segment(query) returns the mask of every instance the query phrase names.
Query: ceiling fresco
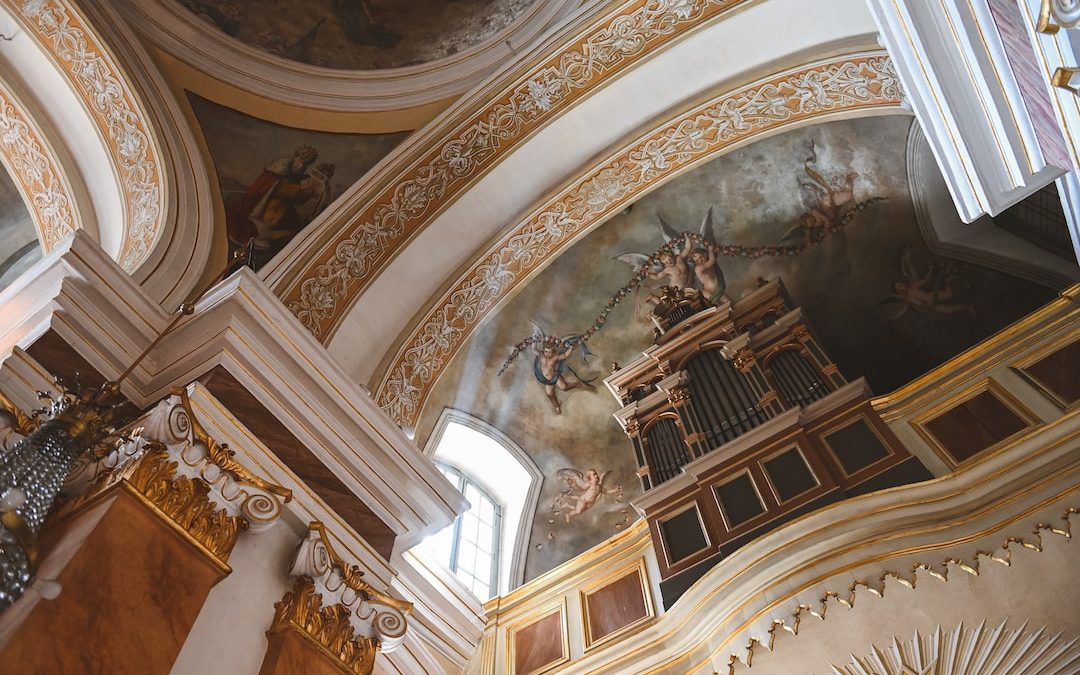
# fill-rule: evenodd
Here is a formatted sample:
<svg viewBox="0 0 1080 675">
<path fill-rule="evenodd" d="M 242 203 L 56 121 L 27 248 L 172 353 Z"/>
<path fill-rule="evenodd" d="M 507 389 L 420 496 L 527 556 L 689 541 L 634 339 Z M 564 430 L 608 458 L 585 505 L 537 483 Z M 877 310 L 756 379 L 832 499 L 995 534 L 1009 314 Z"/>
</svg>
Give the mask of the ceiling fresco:
<svg viewBox="0 0 1080 675">
<path fill-rule="evenodd" d="M 628 363 L 651 343 L 652 326 L 647 317 L 658 286 L 671 283 L 701 288 L 708 296 L 737 299 L 757 288 L 761 279 L 781 278 L 808 318 L 828 352 L 849 380 L 864 375 L 875 392 L 884 393 L 900 386 L 1053 298 L 1056 291 L 983 267 L 934 255 L 921 238 L 908 188 L 905 153 L 911 117 L 887 116 L 832 122 L 769 138 L 713 160 L 651 193 L 577 242 L 515 295 L 468 340 L 434 388 L 417 426 L 417 440 L 423 445 L 443 407 L 454 407 L 495 425 L 528 452 L 545 476 L 530 538 L 526 575 L 529 580 L 610 537 L 636 519 L 629 502 L 640 492 L 631 445 L 611 414 L 620 406 L 601 384 L 613 362 Z M 542 351 L 544 335 L 561 338 L 572 347 L 560 353 Z M 598 489 L 582 490 L 583 481 Z"/>
<path fill-rule="evenodd" d="M 0 289 L 6 288 L 12 281 L 35 262 L 41 258 L 43 254 L 32 218 L 9 174 L 0 166 Z"/>
<path fill-rule="evenodd" d="M 189 93 L 189 100 L 202 131 L 215 169 L 225 210 L 230 248 L 241 247 L 253 240 L 255 268 L 265 264 L 328 205 L 406 137 L 407 133 L 379 134 L 341 134 L 295 129 L 264 121 L 216 104 Z"/>
<path fill-rule="evenodd" d="M 370 70 L 400 67 L 424 63 L 450 56 L 486 41 L 508 26 L 532 4 L 532 0 L 178 0 L 182 5 L 202 20 L 243 43 L 280 57 L 322 67 L 351 70 Z"/>
</svg>

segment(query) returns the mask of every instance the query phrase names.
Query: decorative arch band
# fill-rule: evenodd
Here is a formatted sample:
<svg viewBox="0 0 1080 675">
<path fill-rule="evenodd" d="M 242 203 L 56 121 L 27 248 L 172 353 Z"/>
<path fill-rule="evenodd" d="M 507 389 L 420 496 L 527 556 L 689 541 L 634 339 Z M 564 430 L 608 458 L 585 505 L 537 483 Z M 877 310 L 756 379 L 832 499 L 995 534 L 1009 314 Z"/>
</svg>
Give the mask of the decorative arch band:
<svg viewBox="0 0 1080 675">
<path fill-rule="evenodd" d="M 402 343 L 377 390 L 376 401 L 401 427 L 414 424 L 432 387 L 458 349 L 490 313 L 517 288 L 581 236 L 632 201 L 689 168 L 755 138 L 797 124 L 853 112 L 901 105 L 902 89 L 892 63 L 884 51 L 847 55 L 773 75 L 719 96 L 655 128 L 590 169 L 495 244 L 457 280 Z"/>
<path fill-rule="evenodd" d="M 744 4 L 747 0 L 627 0 L 570 43 L 557 49 L 494 92 L 491 102 L 465 118 L 374 197 L 317 254 L 305 257 L 302 269 L 289 271 L 277 293 L 306 328 L 325 344 L 358 297 L 414 235 L 423 229 L 429 220 L 533 131 L 563 112 L 591 90 L 648 57 L 655 49 Z"/>
<path fill-rule="evenodd" d="M 50 56 L 71 87 L 84 102 L 107 147 L 119 178 L 126 207 L 123 242 L 117 261 L 127 272 L 133 272 L 150 254 L 160 235 L 165 210 L 160 157 L 154 144 L 151 124 L 123 73 L 88 22 L 69 0 L 0 0 L 43 51 Z"/>
<path fill-rule="evenodd" d="M 43 133 L 25 107 L 8 87 L 0 80 L 0 160 L 10 173 L 21 193 L 33 220 L 43 250 L 47 253 L 60 241 L 81 225 L 71 186 L 54 151 L 46 141 Z"/>
</svg>

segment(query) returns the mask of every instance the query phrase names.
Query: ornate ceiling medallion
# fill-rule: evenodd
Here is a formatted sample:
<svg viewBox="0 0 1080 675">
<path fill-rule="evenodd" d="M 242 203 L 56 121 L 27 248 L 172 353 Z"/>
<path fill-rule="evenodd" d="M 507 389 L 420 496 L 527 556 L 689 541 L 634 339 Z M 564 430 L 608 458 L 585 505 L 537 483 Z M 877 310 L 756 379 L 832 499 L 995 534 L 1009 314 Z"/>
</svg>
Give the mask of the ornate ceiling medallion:
<svg viewBox="0 0 1080 675">
<path fill-rule="evenodd" d="M 0 81 L 0 158 L 18 185 L 33 219 L 44 251 L 48 252 L 60 241 L 76 229 L 80 223 L 72 190 L 61 169 L 61 165 L 55 154 L 44 139 L 44 134 L 22 104 L 4 84 Z"/>
<path fill-rule="evenodd" d="M 531 132 L 558 114 L 592 88 L 641 60 L 648 52 L 747 0 L 638 0 L 625 5 L 569 47 L 531 69 L 501 93 L 491 104 L 466 120 L 416 163 L 410 171 L 377 195 L 344 229 L 280 290 L 287 306 L 313 334 L 325 343 L 356 298 L 406 242 L 425 225 L 428 219 Z"/>
<path fill-rule="evenodd" d="M 795 123 L 868 108 L 899 106 L 903 92 L 891 61 L 882 51 L 841 57 L 785 72 L 727 92 L 657 128 L 596 165 L 489 249 L 439 300 L 403 343 L 377 390 L 376 402 L 401 426 L 414 424 L 435 381 L 469 335 L 517 286 L 570 245 L 575 238 L 633 200 L 692 165 L 715 156 L 734 145 Z"/>
<path fill-rule="evenodd" d="M 1080 671 L 1080 639 L 1064 640 L 1061 634 L 1048 634 L 1046 628 L 1030 631 L 1026 623 L 1017 629 L 1009 629 L 1004 621 L 995 628 L 987 628 L 984 622 L 973 628 L 961 624 L 951 631 L 943 631 L 939 626 L 931 636 L 916 632 L 912 639 L 903 641 L 896 638 L 884 650 L 874 645 L 870 656 L 853 658 L 850 663 L 842 667 L 832 666 L 829 675 L 963 675 L 969 673 L 984 675 L 1014 675 L 1018 673 L 1038 673 L 1042 675 L 1066 675 Z"/>
<path fill-rule="evenodd" d="M 151 125 L 127 83 L 126 78 L 80 13 L 65 0 L 2 0 L 7 7 L 43 50 L 50 55 L 73 89 L 82 99 L 100 131 L 118 172 L 126 204 L 124 240 L 117 261 L 126 271 L 132 272 L 148 257 L 161 231 L 165 199 L 158 153 L 152 141 Z"/>
</svg>

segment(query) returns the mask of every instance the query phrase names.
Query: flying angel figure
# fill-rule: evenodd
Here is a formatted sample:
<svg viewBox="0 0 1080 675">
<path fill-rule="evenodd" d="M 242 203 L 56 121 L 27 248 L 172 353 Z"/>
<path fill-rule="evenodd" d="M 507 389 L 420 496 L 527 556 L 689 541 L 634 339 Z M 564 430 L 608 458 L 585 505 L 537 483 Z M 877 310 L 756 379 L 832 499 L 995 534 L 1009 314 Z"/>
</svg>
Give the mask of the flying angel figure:
<svg viewBox="0 0 1080 675">
<path fill-rule="evenodd" d="M 578 470 L 570 468 L 561 468 L 556 473 L 557 478 L 565 482 L 568 487 L 555 499 L 562 509 L 560 513 L 565 516 L 566 524 L 570 523 L 571 517 L 580 515 L 591 508 L 606 494 L 618 500 L 623 494 L 623 487 L 619 485 L 605 488 L 604 483 L 611 470 L 599 473 L 594 469 L 590 469 L 583 474 Z"/>
<path fill-rule="evenodd" d="M 785 233 L 781 241 L 801 234 L 805 240 L 804 246 L 809 246 L 816 240 L 832 232 L 839 222 L 842 210 L 854 200 L 854 180 L 860 176 L 855 172 L 851 172 L 842 177 L 838 175 L 827 178 L 812 167 L 818 160 L 815 143 L 811 140 L 808 145 L 810 156 L 804 160 L 804 171 L 809 180 L 802 179 L 798 181 L 800 198 L 806 210 L 799 217 L 798 222 Z"/>
<path fill-rule="evenodd" d="M 561 338 L 547 334 L 536 322 L 530 321 L 533 330 L 532 335 L 517 344 L 499 370 L 500 376 L 520 353 L 527 348 L 534 352 L 533 375 L 543 387 L 556 415 L 562 414 L 562 407 L 557 394 L 557 390 L 566 391 L 577 389 L 596 391 L 591 379 L 584 379 L 569 365 L 568 360 L 577 348 L 581 348 L 583 358 L 590 356 L 584 335 L 572 335 Z M 567 380 L 567 373 L 573 376 L 573 380 Z"/>
<path fill-rule="evenodd" d="M 713 209 L 710 207 L 697 232 L 679 232 L 672 228 L 662 217 L 658 216 L 660 231 L 665 243 L 658 254 L 651 256 L 639 253 L 625 253 L 612 258 L 631 265 L 637 271 L 643 268 L 647 277 L 656 280 L 666 280 L 666 285 L 682 289 L 697 288 L 712 301 L 717 302 L 723 295 L 726 285 L 722 271 L 717 264 L 714 231 Z M 655 304 L 657 299 L 653 294 L 646 301 Z"/>
</svg>

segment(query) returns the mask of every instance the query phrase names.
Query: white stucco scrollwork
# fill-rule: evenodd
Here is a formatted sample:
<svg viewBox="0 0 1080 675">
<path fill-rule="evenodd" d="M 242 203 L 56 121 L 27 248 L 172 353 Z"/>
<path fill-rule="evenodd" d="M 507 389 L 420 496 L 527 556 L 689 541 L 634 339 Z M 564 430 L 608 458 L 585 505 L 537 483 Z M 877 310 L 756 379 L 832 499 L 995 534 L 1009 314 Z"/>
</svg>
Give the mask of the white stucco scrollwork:
<svg viewBox="0 0 1080 675">
<path fill-rule="evenodd" d="M 229 450 L 209 438 L 193 418 L 183 395 L 174 394 L 161 402 L 129 427 L 129 436 L 98 461 L 85 460 L 70 475 L 65 485 L 65 494 L 78 494 L 105 473 L 115 473 L 139 459 L 150 449 L 164 449 L 170 460 L 177 464 L 176 473 L 200 481 L 208 486 L 210 500 L 230 516 L 243 517 L 249 524 L 248 530 L 256 534 L 267 530 L 277 522 L 291 493 L 251 475 L 232 459 Z"/>
<path fill-rule="evenodd" d="M 60 162 L 45 140 L 42 131 L 16 96 L 4 83 L 0 81 L 0 160 L 6 166 L 18 185 L 33 219 L 42 246 L 46 252 L 79 227 L 80 220 L 70 184 L 62 172 Z"/>
<path fill-rule="evenodd" d="M 411 610 L 411 604 L 378 591 L 361 578 L 364 574 L 358 567 L 347 564 L 334 551 L 321 524 L 312 523 L 305 539 L 301 542 L 289 574 L 295 577 L 304 576 L 313 579 L 316 592 L 320 594 L 322 607 L 340 604 L 350 609 L 350 622 L 357 636 L 375 639 L 380 642 L 380 650 L 387 653 L 395 650 L 404 642 L 408 625 L 407 616 Z"/>
</svg>

